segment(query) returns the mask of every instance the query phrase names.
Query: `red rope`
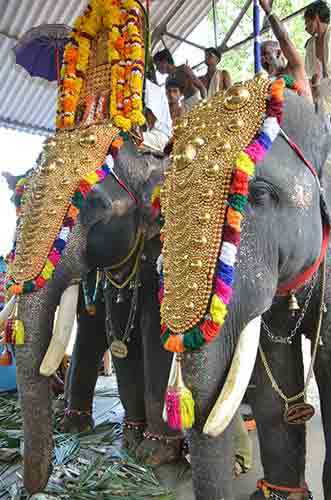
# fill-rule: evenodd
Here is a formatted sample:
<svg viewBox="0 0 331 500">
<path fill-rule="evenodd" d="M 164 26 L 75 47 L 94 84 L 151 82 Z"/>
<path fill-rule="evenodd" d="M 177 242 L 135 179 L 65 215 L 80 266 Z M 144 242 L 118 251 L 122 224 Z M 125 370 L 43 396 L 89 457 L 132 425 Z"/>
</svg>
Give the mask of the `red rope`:
<svg viewBox="0 0 331 500">
<path fill-rule="evenodd" d="M 278 295 L 287 295 L 289 292 L 297 290 L 310 280 L 315 273 L 318 269 L 324 258 L 329 240 L 330 232 L 330 226 L 327 224 L 323 224 L 323 236 L 322 247 L 321 252 L 318 258 L 312 266 L 307 269 L 298 276 L 292 280 L 286 283 L 279 286 L 276 293 Z"/>
<path fill-rule="evenodd" d="M 257 483 L 257 488 L 261 490 L 264 488 L 273 490 L 278 491 L 292 493 L 305 493 L 309 492 L 307 487 L 303 487 L 293 488 L 282 486 L 278 486 L 270 483 L 264 480 L 259 480 Z"/>
</svg>

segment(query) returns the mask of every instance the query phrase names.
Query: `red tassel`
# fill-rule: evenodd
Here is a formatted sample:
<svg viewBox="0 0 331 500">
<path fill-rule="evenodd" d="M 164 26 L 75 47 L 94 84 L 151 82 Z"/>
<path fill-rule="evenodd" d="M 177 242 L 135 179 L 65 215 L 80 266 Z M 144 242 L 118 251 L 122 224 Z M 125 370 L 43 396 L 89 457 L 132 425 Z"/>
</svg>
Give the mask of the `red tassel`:
<svg viewBox="0 0 331 500">
<path fill-rule="evenodd" d="M 13 331 L 14 323 L 13 319 L 9 318 L 6 323 L 5 330 L 5 343 L 8 344 L 12 344 L 14 339 L 13 338 Z"/>
<path fill-rule="evenodd" d="M 6 346 L 5 346 L 0 358 L 0 366 L 10 366 L 12 363 L 12 355 L 11 353 Z"/>
</svg>

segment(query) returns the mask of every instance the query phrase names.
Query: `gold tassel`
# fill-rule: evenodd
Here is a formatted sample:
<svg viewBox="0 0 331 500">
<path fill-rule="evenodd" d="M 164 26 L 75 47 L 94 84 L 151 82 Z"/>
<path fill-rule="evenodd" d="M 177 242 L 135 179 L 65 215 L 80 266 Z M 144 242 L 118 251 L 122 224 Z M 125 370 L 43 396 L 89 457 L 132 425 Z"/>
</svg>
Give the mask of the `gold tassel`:
<svg viewBox="0 0 331 500">
<path fill-rule="evenodd" d="M 15 305 L 14 313 L 12 318 L 13 326 L 12 341 L 14 345 L 23 345 L 25 340 L 25 332 L 24 325 L 22 321 L 18 319 L 18 311 L 19 301 L 18 299 Z"/>
</svg>

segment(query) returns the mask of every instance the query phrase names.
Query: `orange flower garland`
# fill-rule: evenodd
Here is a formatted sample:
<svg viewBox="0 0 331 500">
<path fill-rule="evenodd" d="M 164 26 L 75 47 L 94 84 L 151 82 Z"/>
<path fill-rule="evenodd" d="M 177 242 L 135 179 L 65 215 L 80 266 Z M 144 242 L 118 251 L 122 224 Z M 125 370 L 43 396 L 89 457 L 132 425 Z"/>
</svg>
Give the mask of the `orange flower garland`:
<svg viewBox="0 0 331 500">
<path fill-rule="evenodd" d="M 64 54 L 64 61 L 61 72 L 62 82 L 58 97 L 57 128 L 72 127 L 75 123 L 75 116 L 85 73 L 88 69 L 91 41 L 97 34 L 102 26 L 109 30 L 108 47 L 108 60 L 112 67 L 111 75 L 112 85 L 112 90 L 110 102 L 110 112 L 115 125 L 123 130 L 128 130 L 134 125 L 142 125 L 145 121 L 142 109 L 143 80 L 144 76 L 144 40 L 141 25 L 141 6 L 134 0 L 91 0 L 84 14 L 76 20 L 70 41 L 67 45 Z"/>
</svg>

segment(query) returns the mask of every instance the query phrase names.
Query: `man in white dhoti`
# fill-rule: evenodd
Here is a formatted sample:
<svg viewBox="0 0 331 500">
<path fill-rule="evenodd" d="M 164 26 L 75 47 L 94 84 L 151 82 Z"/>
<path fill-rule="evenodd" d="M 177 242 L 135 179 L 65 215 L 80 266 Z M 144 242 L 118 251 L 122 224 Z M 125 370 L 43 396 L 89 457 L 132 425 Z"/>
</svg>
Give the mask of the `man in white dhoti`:
<svg viewBox="0 0 331 500">
<path fill-rule="evenodd" d="M 319 0 L 309 5 L 305 11 L 304 17 L 305 21 L 305 29 L 312 36 L 308 41 L 306 45 L 306 49 L 305 68 L 311 85 L 314 101 L 317 107 L 318 111 L 331 115 L 331 36 L 330 13 L 330 8 L 326 2 Z"/>
</svg>

